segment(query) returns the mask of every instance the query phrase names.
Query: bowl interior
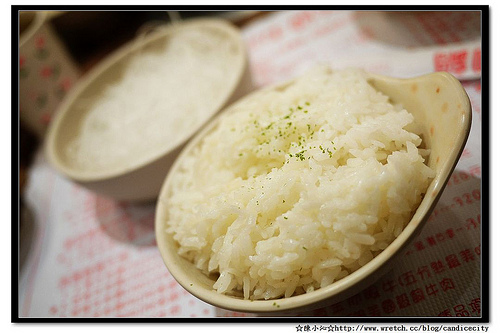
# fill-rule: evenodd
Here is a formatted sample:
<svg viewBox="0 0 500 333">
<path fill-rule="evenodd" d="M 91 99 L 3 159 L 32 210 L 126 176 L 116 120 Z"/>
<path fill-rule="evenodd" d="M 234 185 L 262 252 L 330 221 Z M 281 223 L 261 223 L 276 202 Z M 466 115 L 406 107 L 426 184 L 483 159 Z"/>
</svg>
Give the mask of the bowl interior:
<svg viewBox="0 0 500 333">
<path fill-rule="evenodd" d="M 427 164 L 436 171 L 436 176 L 431 183 L 420 205 L 412 219 L 399 237 L 395 240 L 381 253 L 367 264 L 348 276 L 328 286 L 309 293 L 276 300 L 256 301 L 245 300 L 239 295 L 222 295 L 211 289 L 215 279 L 206 276 L 191 263 L 177 254 L 177 245 L 171 236 L 165 232 L 167 218 L 166 203 L 169 193 L 170 179 L 175 176 L 177 166 L 185 154 L 199 143 L 202 138 L 217 126 L 218 120 L 222 114 L 193 139 L 180 155 L 163 185 L 157 205 L 155 227 L 158 246 L 164 261 L 171 274 L 184 288 L 197 297 L 213 305 L 235 311 L 258 313 L 275 313 L 309 310 L 340 301 L 361 291 L 387 272 L 395 258 L 403 253 L 404 248 L 417 236 L 433 209 L 447 182 L 463 150 L 471 126 L 471 109 L 469 99 L 460 83 L 452 76 L 446 73 L 435 73 L 412 79 L 396 79 L 370 74 L 369 82 L 378 90 L 389 96 L 393 103 L 401 103 L 414 116 L 416 124 L 414 130 L 421 135 L 425 146 L 432 149 Z"/>
<path fill-rule="evenodd" d="M 52 122 L 48 137 L 48 155 L 55 166 L 65 174 L 79 181 L 94 181 L 120 175 L 148 164 L 152 162 L 183 144 L 211 117 L 223 107 L 238 86 L 245 70 L 246 62 L 246 56 L 243 43 L 237 30 L 227 23 L 221 20 L 199 19 L 185 22 L 177 26 L 169 26 L 136 39 L 113 53 L 83 77 L 78 84 L 65 99 L 59 109 L 56 117 Z M 231 44 L 230 56 L 232 69 L 231 74 L 217 99 L 207 105 L 202 114 L 192 127 L 178 133 L 174 140 L 166 142 L 144 140 L 144 153 L 139 156 L 128 155 L 121 163 L 89 168 L 85 165 L 75 163 L 74 156 L 68 153 L 68 146 L 79 134 L 94 102 L 99 100 L 105 90 L 123 79 L 129 64 L 137 55 L 159 55 L 171 41 L 172 37 L 180 30 L 184 31 L 202 31 L 206 33 L 211 33 L 218 38 L 227 38 Z M 151 117 L 148 117 L 148 113 L 142 110 L 150 126 L 159 121 Z M 128 130 L 124 135 L 132 135 L 132 131 L 127 126 Z M 160 91 L 159 94 L 168 94 L 168 91 Z"/>
</svg>

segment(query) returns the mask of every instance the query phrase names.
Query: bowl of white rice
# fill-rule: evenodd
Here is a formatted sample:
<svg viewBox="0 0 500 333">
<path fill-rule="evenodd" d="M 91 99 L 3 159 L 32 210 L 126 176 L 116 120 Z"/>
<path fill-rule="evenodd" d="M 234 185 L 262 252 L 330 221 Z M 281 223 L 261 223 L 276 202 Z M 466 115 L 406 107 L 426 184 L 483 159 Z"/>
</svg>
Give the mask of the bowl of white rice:
<svg viewBox="0 0 500 333">
<path fill-rule="evenodd" d="M 47 156 L 55 168 L 71 179 L 100 194 L 120 200 L 135 201 L 156 200 L 167 171 L 183 146 L 209 119 L 226 106 L 252 89 L 245 47 L 239 30 L 227 21 L 219 19 L 194 19 L 157 27 L 152 32 L 142 34 L 107 57 L 87 73 L 64 100 L 51 124 L 46 145 Z"/>
<path fill-rule="evenodd" d="M 166 266 L 174 278 L 188 291 L 205 302 L 230 310 L 255 313 L 295 312 L 312 309 L 340 301 L 362 290 L 385 273 L 421 229 L 437 201 L 463 149 L 470 128 L 471 112 L 469 99 L 459 82 L 448 73 L 435 73 L 412 79 L 397 79 L 380 76 L 353 69 L 335 71 L 327 67 L 319 67 L 294 80 L 254 92 L 233 104 L 217 117 L 184 148 L 165 180 L 157 204 L 155 228 L 158 246 Z"/>
</svg>

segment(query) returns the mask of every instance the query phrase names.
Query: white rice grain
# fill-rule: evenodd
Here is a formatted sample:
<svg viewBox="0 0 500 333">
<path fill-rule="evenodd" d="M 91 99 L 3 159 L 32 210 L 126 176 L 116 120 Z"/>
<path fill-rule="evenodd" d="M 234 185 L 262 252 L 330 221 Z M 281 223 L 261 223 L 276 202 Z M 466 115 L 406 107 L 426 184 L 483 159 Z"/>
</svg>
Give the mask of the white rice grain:
<svg viewBox="0 0 500 333">
<path fill-rule="evenodd" d="M 185 157 L 173 180 L 173 191 L 168 201 L 169 217 L 167 230 L 179 244 L 179 253 L 200 264 L 204 273 L 219 273 L 214 289 L 221 293 L 240 293 L 245 299 L 264 299 L 286 297 L 324 287 L 350 274 L 370 261 L 396 238 L 407 224 L 434 174 L 424 162 L 429 150 L 419 149 L 422 139 L 408 130 L 414 119 L 403 107 L 391 105 L 388 98 L 369 85 L 366 73 L 359 70 L 332 71 L 327 68 L 320 68 L 278 89 L 270 89 L 253 95 L 236 104 L 233 109 L 203 141 Z"/>
</svg>

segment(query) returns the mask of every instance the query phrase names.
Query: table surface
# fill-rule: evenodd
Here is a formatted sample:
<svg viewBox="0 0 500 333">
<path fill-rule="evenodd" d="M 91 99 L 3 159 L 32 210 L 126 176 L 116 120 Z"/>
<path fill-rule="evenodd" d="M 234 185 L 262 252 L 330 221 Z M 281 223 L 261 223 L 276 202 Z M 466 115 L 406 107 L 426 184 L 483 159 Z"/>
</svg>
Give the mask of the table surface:
<svg viewBox="0 0 500 333">
<path fill-rule="evenodd" d="M 366 290 L 340 303 L 308 313 L 298 313 L 294 316 L 481 316 L 481 103 L 480 64 L 481 40 L 477 33 L 477 17 L 472 13 L 401 13 L 334 11 L 287 11 L 245 16 L 244 22 L 239 25 L 248 50 L 252 76 L 256 87 L 282 81 L 297 75 L 319 62 L 338 68 L 354 66 L 378 73 L 398 77 L 409 77 L 435 71 L 446 70 L 460 79 L 471 100 L 473 111 L 472 127 L 469 139 L 457 167 L 425 228 L 393 270 Z M 27 210 L 21 225 L 23 247 L 19 289 L 19 317 L 205 317 L 254 316 L 249 314 L 231 312 L 211 306 L 188 294 L 172 277 L 164 265 L 155 244 L 154 227 L 154 203 L 139 205 L 118 202 L 92 193 L 58 174 L 46 160 L 42 150 L 37 148 L 26 172 L 22 198 Z"/>
</svg>

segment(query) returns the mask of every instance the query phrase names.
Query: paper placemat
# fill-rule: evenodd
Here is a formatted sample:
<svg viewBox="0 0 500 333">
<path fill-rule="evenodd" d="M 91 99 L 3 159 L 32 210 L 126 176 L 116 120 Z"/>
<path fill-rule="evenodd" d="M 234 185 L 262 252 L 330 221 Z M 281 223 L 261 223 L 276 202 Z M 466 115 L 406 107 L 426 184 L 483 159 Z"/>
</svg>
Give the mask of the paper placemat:
<svg viewBox="0 0 500 333">
<path fill-rule="evenodd" d="M 479 316 L 481 311 L 481 121 L 480 49 L 480 41 L 474 33 L 475 25 L 451 26 L 451 22 L 460 22 L 466 17 L 447 14 L 447 21 L 438 16 L 410 14 L 404 19 L 392 13 L 368 13 L 341 11 L 302 12 L 291 11 L 272 13 L 242 29 L 250 57 L 250 67 L 257 87 L 291 78 L 318 62 L 327 63 L 336 68 L 351 66 L 361 67 L 377 73 L 399 77 L 407 77 L 445 69 L 461 79 L 473 106 L 472 128 L 469 139 L 457 167 L 425 228 L 393 270 L 366 290 L 340 303 L 308 313 L 294 314 L 301 316 Z M 43 151 L 39 151 L 30 171 L 28 184 L 23 199 L 33 216 L 33 237 L 27 262 L 22 267 L 19 291 L 19 317 L 214 317 L 253 316 L 249 314 L 231 312 L 208 305 L 189 294 L 174 280 L 165 267 L 155 244 L 154 229 L 154 203 L 147 205 L 124 204 L 99 196 L 64 178 L 47 163 Z M 384 31 L 390 30 L 397 25 L 404 38 L 395 36 L 392 44 L 378 37 Z M 450 29 L 432 30 L 436 24 L 448 25 Z"/>
</svg>

